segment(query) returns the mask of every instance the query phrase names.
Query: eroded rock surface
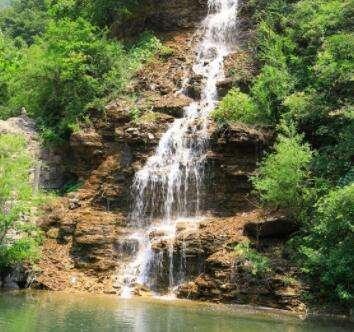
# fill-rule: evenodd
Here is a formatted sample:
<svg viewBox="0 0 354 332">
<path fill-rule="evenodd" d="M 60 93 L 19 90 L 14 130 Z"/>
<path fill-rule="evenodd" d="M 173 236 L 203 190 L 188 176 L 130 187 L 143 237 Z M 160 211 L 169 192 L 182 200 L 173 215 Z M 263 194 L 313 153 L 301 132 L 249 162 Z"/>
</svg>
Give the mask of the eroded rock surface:
<svg viewBox="0 0 354 332">
<path fill-rule="evenodd" d="M 35 287 L 56 290 L 84 290 L 93 292 L 120 293 L 115 284 L 116 274 L 137 252 L 137 243 L 130 238 L 129 215 L 131 204 L 130 189 L 135 172 L 141 168 L 157 146 L 160 138 L 174 119 L 182 116 L 184 107 L 194 98 L 199 99 L 200 78 L 194 76 L 184 87 L 190 97 L 185 97 L 178 94 L 191 70 L 191 63 L 194 56 L 193 45 L 195 39 L 190 31 L 165 34 L 164 41 L 171 54 L 157 57 L 141 70 L 128 90 L 135 98 L 121 97 L 107 105 L 104 114 L 92 112 L 92 122 L 70 138 L 70 168 L 81 187 L 49 206 L 40 224 L 46 234 L 42 259 L 38 266 L 40 271 Z M 178 292 L 179 297 L 204 300 L 259 304 L 282 308 L 301 308 L 298 297 L 299 286 L 294 277 L 295 273 L 283 258 L 283 238 L 270 239 L 252 234 L 252 223 L 261 223 L 273 217 L 255 208 L 256 203 L 249 179 L 254 172 L 263 151 L 272 141 L 272 133 L 260 128 L 251 128 L 239 125 L 220 126 L 210 121 L 209 129 L 210 139 L 206 163 L 206 175 L 202 208 L 207 218 L 194 227 L 182 220 L 177 224 L 177 236 L 172 245 L 177 279 L 181 282 Z M 234 85 L 239 87 L 248 80 L 253 69 L 249 54 L 238 50 L 233 56 L 225 60 L 226 81 L 219 84 L 221 95 Z M 235 245 L 247 240 L 251 246 L 269 258 L 273 272 L 261 277 L 252 275 L 247 261 L 238 258 L 235 252 Z M 154 282 L 156 290 L 165 291 L 168 283 L 167 251 L 170 245 L 162 233 L 150 232 L 154 252 L 162 257 Z M 146 287 L 137 285 L 136 294 L 147 296 L 149 292 Z M 168 8 L 172 8 L 177 3 L 171 2 Z M 240 74 L 235 79 L 235 70 Z"/>
<path fill-rule="evenodd" d="M 52 148 L 43 145 L 38 134 L 35 122 L 29 117 L 23 108 L 21 115 L 7 119 L 6 121 L 0 119 L 0 134 L 6 134 L 19 135 L 26 140 L 28 152 L 35 162 L 34 167 L 31 173 L 31 180 L 35 186 L 45 189 L 59 189 L 63 185 L 65 178 L 65 169 L 63 165 L 62 154 L 62 150 Z"/>
<path fill-rule="evenodd" d="M 139 2 L 139 7 L 134 10 L 134 15 L 127 19 L 120 20 L 119 17 L 112 27 L 112 33 L 117 36 L 122 37 L 131 36 L 143 31 L 145 29 L 155 29 L 158 31 L 174 31 L 178 29 L 191 28 L 197 27 L 202 19 L 206 15 L 208 6 L 208 0 L 144 0 Z"/>
</svg>

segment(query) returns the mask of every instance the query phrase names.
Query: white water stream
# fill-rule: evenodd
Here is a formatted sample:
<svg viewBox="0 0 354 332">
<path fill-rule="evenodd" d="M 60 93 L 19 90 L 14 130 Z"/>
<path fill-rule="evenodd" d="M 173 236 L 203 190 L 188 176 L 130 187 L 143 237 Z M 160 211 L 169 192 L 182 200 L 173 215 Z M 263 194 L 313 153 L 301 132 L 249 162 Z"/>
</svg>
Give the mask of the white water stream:
<svg viewBox="0 0 354 332">
<path fill-rule="evenodd" d="M 201 203 L 201 195 L 204 173 L 204 168 L 208 138 L 208 116 L 215 107 L 218 99 L 217 90 L 217 82 L 224 77 L 223 60 L 231 51 L 235 36 L 238 0 L 209 0 L 209 13 L 202 23 L 201 30 L 202 37 L 197 47 L 197 55 L 193 70 L 195 75 L 199 75 L 203 78 L 201 96 L 200 100 L 192 102 L 185 110 L 185 114 L 183 118 L 175 120 L 161 139 L 155 153 L 147 161 L 145 166 L 136 174 L 132 189 L 134 200 L 131 215 L 131 223 L 136 229 L 129 239 L 138 242 L 138 250 L 134 258 L 119 275 L 118 282 L 122 287 L 121 297 L 130 297 L 136 284 L 151 286 L 151 270 L 162 268 L 162 253 L 158 254 L 154 253 L 152 245 L 156 237 L 150 234 L 157 234 L 158 241 L 165 241 L 169 249 L 169 292 L 182 280 L 175 280 L 175 275 L 184 276 L 184 270 L 174 274 L 173 249 L 173 242 L 175 238 L 177 224 L 181 220 L 193 227 L 202 218 Z M 181 262 L 175 262 L 182 270 L 185 263 L 182 256 Z"/>
</svg>

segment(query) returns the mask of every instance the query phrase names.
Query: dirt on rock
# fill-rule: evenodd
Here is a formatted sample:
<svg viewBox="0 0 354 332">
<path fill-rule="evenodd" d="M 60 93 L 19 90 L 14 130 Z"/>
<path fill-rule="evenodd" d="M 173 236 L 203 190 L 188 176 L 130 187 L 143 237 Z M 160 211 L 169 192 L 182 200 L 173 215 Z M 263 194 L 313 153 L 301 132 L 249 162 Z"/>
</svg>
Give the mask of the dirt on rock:
<svg viewBox="0 0 354 332">
<path fill-rule="evenodd" d="M 176 93 L 186 84 L 185 79 L 190 74 L 194 51 L 195 35 L 189 29 L 163 35 L 165 53 L 158 55 L 141 69 L 127 92 L 135 97 L 120 97 L 107 105 L 104 114 L 92 111 L 92 121 L 73 134 L 70 140 L 70 152 L 66 154 L 68 167 L 76 180 L 73 192 L 68 193 L 49 204 L 41 220 L 40 224 L 46 236 L 44 243 L 42 259 L 38 264 L 38 272 L 34 287 L 52 290 L 61 290 L 115 293 L 120 292 L 115 287 L 116 275 L 134 252 L 135 245 L 127 240 L 131 202 L 130 188 L 136 171 L 140 169 L 155 149 L 162 135 L 175 118 L 181 117 L 184 108 L 192 98 L 198 98 L 198 78 L 194 76 L 184 88 L 191 92 L 189 97 L 182 97 Z M 186 278 L 178 291 L 179 297 L 212 301 L 251 303 L 298 310 L 301 306 L 299 299 L 300 286 L 296 279 L 296 272 L 291 269 L 283 255 L 284 238 L 273 238 L 269 229 L 266 237 L 259 238 L 245 231 L 251 222 L 261 223 L 268 218 L 263 211 L 257 208 L 257 202 L 252 193 L 250 177 L 254 173 L 263 151 L 273 139 L 271 131 L 260 128 L 251 128 L 239 125 L 220 126 L 210 121 L 209 131 L 210 137 L 206 163 L 206 176 L 202 208 L 208 217 L 193 230 L 180 222 L 174 248 L 174 254 L 179 262 L 183 242 L 183 249 L 187 255 L 188 268 Z M 256 277 L 249 272 L 247 260 L 238 260 L 235 254 L 235 245 L 249 240 L 252 248 L 268 257 L 273 272 L 266 276 Z M 247 81 L 249 73 L 253 69 L 248 55 L 240 52 L 226 60 L 227 68 L 245 68 L 243 76 L 236 79 L 229 75 L 234 87 L 240 79 Z M 156 238 L 154 250 L 166 251 L 166 245 L 158 241 L 159 234 L 150 234 Z M 147 293 L 142 287 L 140 293 Z"/>
</svg>

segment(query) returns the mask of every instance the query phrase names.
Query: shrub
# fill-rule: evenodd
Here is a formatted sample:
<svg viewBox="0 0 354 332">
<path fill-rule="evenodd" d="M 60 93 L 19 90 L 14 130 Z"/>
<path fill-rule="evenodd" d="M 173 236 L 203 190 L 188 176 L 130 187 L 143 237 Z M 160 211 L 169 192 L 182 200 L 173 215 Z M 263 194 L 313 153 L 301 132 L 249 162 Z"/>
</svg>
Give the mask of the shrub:
<svg viewBox="0 0 354 332">
<path fill-rule="evenodd" d="M 334 98 L 336 100 L 339 94 L 343 99 L 352 97 L 352 87 L 353 89 L 352 81 L 354 73 L 354 58 L 352 50 L 354 49 L 354 37 L 353 33 L 342 33 L 340 34 L 336 34 L 331 36 L 326 39 L 321 50 L 318 54 L 316 63 L 314 67 L 314 71 L 318 77 L 318 86 L 325 91 L 328 99 Z"/>
<path fill-rule="evenodd" d="M 37 119 L 40 126 L 60 137 L 65 137 L 77 120 L 97 98 L 101 97 L 122 86 L 125 76 L 124 51 L 120 45 L 100 37 L 96 29 L 83 19 L 75 21 L 65 20 L 50 23 L 44 36 L 27 50 L 23 63 L 10 82 L 12 97 L 9 102 L 13 108 L 25 107 Z"/>
<path fill-rule="evenodd" d="M 8 84 L 11 78 L 16 72 L 20 63 L 21 59 L 21 53 L 19 49 L 15 45 L 14 41 L 6 37 L 0 33 L 0 119 L 5 119 L 13 114 L 8 106 L 8 102 L 10 97 L 9 88 Z"/>
<path fill-rule="evenodd" d="M 160 45 L 158 39 L 149 34 L 145 34 L 131 50 L 126 51 L 120 43 L 109 40 L 99 30 L 84 19 L 80 18 L 76 20 L 63 19 L 56 22 L 52 21 L 49 25 L 43 37 L 37 39 L 36 43 L 24 51 L 24 59 L 8 84 L 11 96 L 9 103 L 14 110 L 24 106 L 37 121 L 44 137 L 51 140 L 64 139 L 71 133 L 90 108 L 101 108 L 104 98 L 112 98 L 123 89 L 133 73 L 139 68 L 142 62 L 148 61 L 157 50 Z"/>
<path fill-rule="evenodd" d="M 240 90 L 236 88 L 232 88 L 228 93 L 222 100 L 218 106 L 215 110 L 212 115 L 214 119 L 221 123 L 243 122 L 252 124 L 260 121 L 260 117 L 256 108 L 251 98 L 247 94 L 240 92 Z"/>
<path fill-rule="evenodd" d="M 29 45 L 33 43 L 36 37 L 43 34 L 49 21 L 49 16 L 47 12 L 49 2 L 45 0 L 12 0 L 10 6 L 0 10 L 0 30 L 4 32 L 8 36 L 14 39 L 20 39 Z"/>
<path fill-rule="evenodd" d="M 325 298 L 332 300 L 337 300 L 349 305 L 353 303 L 354 295 L 354 275 L 352 269 L 354 265 L 354 184 L 352 183 L 344 187 L 332 190 L 329 194 L 320 199 L 316 206 L 316 211 L 314 220 L 307 225 L 307 235 L 298 239 L 298 249 L 300 256 L 300 264 L 304 273 L 312 279 L 315 290 L 320 291 Z"/>
<path fill-rule="evenodd" d="M 275 151 L 267 156 L 261 164 L 257 175 L 252 178 L 253 185 L 260 195 L 262 201 L 267 204 L 273 207 L 285 209 L 292 213 L 296 213 L 302 204 L 304 191 L 304 182 L 309 176 L 309 167 L 312 157 L 312 153 L 308 144 L 302 143 L 302 137 L 295 133 L 292 128 L 286 135 L 280 135 L 275 146 Z"/>
<path fill-rule="evenodd" d="M 5 134 L 0 136 L 0 267 L 7 266 L 16 262 L 33 261 L 38 255 L 39 232 L 35 226 L 24 219 L 29 216 L 32 208 L 37 205 L 39 196 L 33 192 L 32 186 L 29 180 L 29 170 L 33 166 L 33 162 L 26 151 L 26 143 L 22 137 Z"/>
<path fill-rule="evenodd" d="M 276 124 L 279 120 L 281 116 L 281 108 L 284 100 L 291 92 L 293 88 L 293 80 L 286 68 L 279 68 L 268 65 L 265 65 L 261 70 L 260 74 L 255 79 L 251 91 L 251 95 L 256 104 L 258 109 L 262 111 L 262 117 L 266 123 Z"/>
<path fill-rule="evenodd" d="M 250 273 L 255 276 L 263 276 L 271 271 L 269 259 L 255 250 L 251 248 L 249 242 L 243 242 L 238 244 L 235 248 L 235 253 L 238 258 L 243 260 L 248 263 L 244 264 L 244 266 L 249 269 Z"/>
</svg>

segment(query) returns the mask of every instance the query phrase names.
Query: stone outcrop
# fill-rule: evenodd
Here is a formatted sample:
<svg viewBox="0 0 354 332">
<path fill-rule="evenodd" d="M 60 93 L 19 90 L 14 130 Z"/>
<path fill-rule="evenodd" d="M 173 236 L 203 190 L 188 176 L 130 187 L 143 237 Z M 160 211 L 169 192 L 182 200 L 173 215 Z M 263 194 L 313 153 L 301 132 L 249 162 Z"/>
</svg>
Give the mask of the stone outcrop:
<svg viewBox="0 0 354 332">
<path fill-rule="evenodd" d="M 5 134 L 20 135 L 26 140 L 28 152 L 35 162 L 34 168 L 31 173 L 31 180 L 35 186 L 44 189 L 57 189 L 61 188 L 65 180 L 65 170 L 62 158 L 63 151 L 59 149 L 56 149 L 42 145 L 36 128 L 35 122 L 27 115 L 25 110 L 23 108 L 21 115 L 7 119 L 6 121 L 0 120 L 0 135 Z"/>
<path fill-rule="evenodd" d="M 302 310 L 303 306 L 299 296 L 299 290 L 302 286 L 296 278 L 296 272 L 283 256 L 283 240 L 264 241 L 249 239 L 245 234 L 245 228 L 251 220 L 261 222 L 270 218 L 261 209 L 250 212 L 237 214 L 232 217 L 206 220 L 201 223 L 198 230 L 194 231 L 185 244 L 184 251 L 188 252 L 186 266 L 195 265 L 196 259 L 203 268 L 196 274 L 190 274 L 184 283 L 178 288 L 178 296 L 184 298 L 222 302 L 242 303 L 262 305 L 293 310 Z M 238 243 L 250 242 L 252 247 L 269 260 L 269 270 L 263 274 L 254 274 L 250 268 L 253 263 L 244 258 L 238 256 L 235 248 Z M 175 246 L 178 253 L 180 244 L 177 239 Z M 200 263 L 201 257 L 204 262 Z"/>
<path fill-rule="evenodd" d="M 218 126 L 214 124 L 210 128 L 210 148 L 208 152 L 207 158 L 208 178 L 206 184 L 208 193 L 204 199 L 206 207 L 215 215 L 232 215 L 240 211 L 248 211 L 254 209 L 254 204 L 252 201 L 250 177 L 254 172 L 261 157 L 261 153 L 268 145 L 272 138 L 272 133 L 267 131 L 250 128 L 240 125 Z"/>
<path fill-rule="evenodd" d="M 181 221 L 177 227 L 177 239 L 172 243 L 173 253 L 173 277 L 180 285 L 177 291 L 178 297 L 196 300 L 206 300 L 210 301 L 261 305 L 278 308 L 302 311 L 304 307 L 299 296 L 300 290 L 303 286 L 297 279 L 297 271 L 285 260 L 284 245 L 286 238 L 256 238 L 247 236 L 246 228 L 252 223 L 265 224 L 274 218 L 272 213 L 266 213 L 260 209 L 247 212 L 237 213 L 230 217 L 215 218 L 211 217 L 201 221 L 196 225 Z M 171 243 L 167 243 L 162 234 L 154 234 L 153 250 L 155 257 L 161 257 L 157 261 L 159 265 L 155 267 L 157 272 L 151 283 L 154 290 L 162 292 L 167 290 L 169 275 L 169 256 L 171 252 Z M 236 252 L 236 245 L 249 242 L 250 247 L 269 261 L 266 271 L 255 272 L 253 268 L 254 262 Z"/>
<path fill-rule="evenodd" d="M 199 99 L 201 78 L 193 77 L 185 86 L 189 97 L 182 97 L 175 92 L 182 88 L 185 78 L 191 71 L 194 38 L 190 31 L 177 32 L 164 35 L 164 43 L 171 51 L 169 56 L 158 56 L 140 70 L 128 91 L 134 98 L 121 97 L 107 105 L 104 114 L 92 111 L 90 123 L 71 136 L 68 157 L 71 172 L 77 180 L 77 190 L 59 199 L 47 209 L 41 221 L 41 226 L 46 235 L 42 259 L 38 265 L 39 273 L 36 279 L 35 287 L 54 290 L 84 290 L 93 292 L 120 293 L 115 286 L 116 274 L 137 252 L 137 242 L 127 236 L 132 233 L 128 223 L 131 204 L 130 189 L 135 172 L 140 169 L 153 152 L 161 137 L 173 120 L 183 115 L 183 109 L 192 98 Z M 202 208 L 208 217 L 192 228 L 187 220 L 178 222 L 176 239 L 170 244 L 163 233 L 153 232 L 149 235 L 153 242 L 152 250 L 161 258 L 151 289 L 166 291 L 168 283 L 168 251 L 172 244 L 173 250 L 175 277 L 181 284 L 178 290 L 178 297 L 203 300 L 258 304 L 281 308 L 301 308 L 298 296 L 300 286 L 296 279 L 296 273 L 288 264 L 283 254 L 283 238 L 280 221 L 272 222 L 274 216 L 258 209 L 249 178 L 254 173 L 263 151 L 273 139 L 272 133 L 261 128 L 251 128 L 240 125 L 220 126 L 210 121 L 209 130 L 210 139 L 206 161 L 206 176 Z M 244 90 L 254 68 L 249 52 L 238 51 L 233 56 L 225 60 L 226 80 L 218 85 L 222 96 L 234 85 Z M 251 246 L 269 259 L 272 273 L 255 277 L 249 269 L 250 262 L 235 255 L 235 245 L 248 240 Z M 161 20 L 168 18 L 167 11 L 186 3 L 161 1 L 158 6 Z M 135 293 L 146 295 L 148 290 L 138 285 Z M 199 6 L 204 4 L 196 1 L 191 6 Z"/>
<path fill-rule="evenodd" d="M 146 29 L 155 29 L 159 32 L 164 31 L 174 31 L 179 29 L 194 28 L 199 25 L 200 21 L 206 15 L 208 4 L 207 0 L 144 0 L 139 2 L 139 6 L 134 9 L 134 13 L 128 18 L 118 18 L 111 28 L 114 35 L 120 37 L 132 36 L 145 30 Z"/>
<path fill-rule="evenodd" d="M 256 220 L 248 222 L 245 226 L 245 234 L 253 237 L 258 239 L 261 238 L 285 238 L 296 230 L 297 230 L 297 226 L 294 221 L 292 221 L 285 215 L 273 215 L 269 217 L 261 220 Z"/>
<path fill-rule="evenodd" d="M 26 288 L 30 286 L 35 278 L 35 274 L 32 268 L 26 265 L 18 264 L 10 269 L 4 271 L 0 271 L 0 288 L 8 290 L 16 290 L 22 288 Z"/>
</svg>

